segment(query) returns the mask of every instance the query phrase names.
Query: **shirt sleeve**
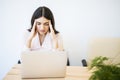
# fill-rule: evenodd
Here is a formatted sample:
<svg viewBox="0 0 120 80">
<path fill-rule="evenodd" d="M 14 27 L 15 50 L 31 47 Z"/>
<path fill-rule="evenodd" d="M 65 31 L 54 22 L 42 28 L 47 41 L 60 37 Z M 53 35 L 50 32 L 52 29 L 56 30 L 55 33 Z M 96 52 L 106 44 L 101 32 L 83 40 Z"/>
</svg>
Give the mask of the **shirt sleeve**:
<svg viewBox="0 0 120 80">
<path fill-rule="evenodd" d="M 23 35 L 23 44 L 22 51 L 30 51 L 31 49 L 32 48 L 28 48 L 26 45 L 27 40 L 29 35 L 31 35 L 29 34 L 31 33 L 26 30 Z"/>
<path fill-rule="evenodd" d="M 60 33 L 59 33 L 55 36 L 57 37 L 58 45 L 58 50 L 63 51 L 64 50 L 63 45 L 63 41 L 62 37 Z"/>
</svg>

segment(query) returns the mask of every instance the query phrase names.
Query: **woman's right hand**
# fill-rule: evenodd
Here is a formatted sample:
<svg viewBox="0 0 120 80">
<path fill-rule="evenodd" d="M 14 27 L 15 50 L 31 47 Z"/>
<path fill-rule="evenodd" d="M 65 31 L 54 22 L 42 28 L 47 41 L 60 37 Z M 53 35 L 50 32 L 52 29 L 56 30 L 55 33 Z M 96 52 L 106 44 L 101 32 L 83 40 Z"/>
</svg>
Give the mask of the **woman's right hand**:
<svg viewBox="0 0 120 80">
<path fill-rule="evenodd" d="M 36 23 L 37 23 L 35 19 L 33 26 L 32 31 L 31 29 L 30 35 L 28 39 L 32 40 L 35 36 L 37 33 L 36 27 Z"/>
<path fill-rule="evenodd" d="M 28 48 L 31 48 L 31 44 L 32 40 L 35 36 L 37 33 L 36 27 L 36 23 L 37 23 L 35 19 L 33 26 L 33 27 L 28 38 L 26 45 Z"/>
</svg>

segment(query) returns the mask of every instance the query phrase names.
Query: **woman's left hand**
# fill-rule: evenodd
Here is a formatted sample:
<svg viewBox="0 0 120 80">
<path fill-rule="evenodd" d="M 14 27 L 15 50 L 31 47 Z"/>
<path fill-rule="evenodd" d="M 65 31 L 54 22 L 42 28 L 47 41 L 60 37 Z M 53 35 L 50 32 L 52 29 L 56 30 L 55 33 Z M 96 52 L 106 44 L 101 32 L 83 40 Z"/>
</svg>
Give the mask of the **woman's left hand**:
<svg viewBox="0 0 120 80">
<path fill-rule="evenodd" d="M 56 39 L 56 36 L 54 31 L 50 20 L 49 19 L 49 24 L 50 30 L 50 34 L 53 40 Z"/>
<path fill-rule="evenodd" d="M 53 28 L 50 20 L 49 21 L 50 33 L 51 37 L 53 41 L 53 45 L 54 49 L 57 49 L 58 47 L 58 43 L 56 37 L 56 35 Z"/>
</svg>

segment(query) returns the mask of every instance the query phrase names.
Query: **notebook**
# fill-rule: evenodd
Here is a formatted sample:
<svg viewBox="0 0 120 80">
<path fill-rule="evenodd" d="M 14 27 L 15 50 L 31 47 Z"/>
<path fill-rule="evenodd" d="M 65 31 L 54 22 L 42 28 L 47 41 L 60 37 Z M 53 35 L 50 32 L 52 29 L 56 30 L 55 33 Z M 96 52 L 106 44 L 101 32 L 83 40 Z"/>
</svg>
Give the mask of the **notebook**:
<svg viewBox="0 0 120 80">
<path fill-rule="evenodd" d="M 22 60 L 21 67 L 21 74 L 22 78 L 46 78 L 61 77 L 65 77 L 66 75 L 67 58 L 67 52 L 63 51 L 49 51 L 45 50 L 43 51 L 26 51 L 22 52 L 21 57 L 21 62 Z"/>
</svg>

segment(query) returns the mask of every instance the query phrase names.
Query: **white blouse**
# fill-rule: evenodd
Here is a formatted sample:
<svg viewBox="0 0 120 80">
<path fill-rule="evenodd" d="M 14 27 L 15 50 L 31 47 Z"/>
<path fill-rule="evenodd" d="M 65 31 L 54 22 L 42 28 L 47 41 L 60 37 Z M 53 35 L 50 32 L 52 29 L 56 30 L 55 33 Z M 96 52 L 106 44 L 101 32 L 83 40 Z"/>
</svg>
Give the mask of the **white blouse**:
<svg viewBox="0 0 120 80">
<path fill-rule="evenodd" d="M 26 46 L 26 42 L 30 34 L 31 33 L 27 31 L 24 35 L 24 48 L 23 49 L 24 51 L 29 50 L 39 50 L 43 49 L 41 50 L 45 49 L 49 50 L 53 50 L 53 44 L 52 39 L 49 32 L 47 33 L 43 42 L 41 46 L 40 43 L 38 33 L 36 35 L 33 39 L 31 43 L 31 48 L 29 48 Z M 62 39 L 60 35 L 60 33 L 59 33 L 55 35 L 57 36 L 56 37 L 58 41 L 58 44 L 62 45 L 60 46 L 63 47 L 63 44 Z"/>
</svg>

